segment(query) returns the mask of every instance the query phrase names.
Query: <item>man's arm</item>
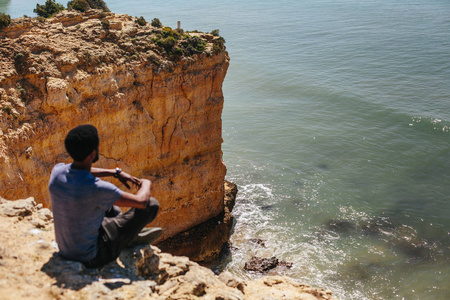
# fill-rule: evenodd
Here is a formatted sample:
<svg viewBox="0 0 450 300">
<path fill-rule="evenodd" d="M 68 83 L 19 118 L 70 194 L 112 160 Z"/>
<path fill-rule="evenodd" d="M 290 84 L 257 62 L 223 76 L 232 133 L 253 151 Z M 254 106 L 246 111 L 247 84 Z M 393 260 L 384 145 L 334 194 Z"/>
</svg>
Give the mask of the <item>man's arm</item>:
<svg viewBox="0 0 450 300">
<path fill-rule="evenodd" d="M 133 176 L 123 171 L 119 173 L 118 179 L 129 189 L 130 189 L 130 184 L 129 186 L 128 181 L 132 183 L 137 186 L 141 186 L 141 180 L 136 177 Z M 101 168 L 91 167 L 90 172 L 94 177 L 102 177 L 113 176 L 117 173 L 115 169 L 105 169 Z"/>
<path fill-rule="evenodd" d="M 116 174 L 116 170 L 114 169 L 107 169 L 101 168 L 91 167 L 90 172 L 94 177 L 102 177 L 113 176 Z"/>
<path fill-rule="evenodd" d="M 146 179 L 140 179 L 141 184 L 139 189 L 136 194 L 129 193 L 127 192 L 123 192 L 121 197 L 116 201 L 115 205 L 129 207 L 133 207 L 137 208 L 142 209 L 146 208 L 149 202 L 150 196 L 151 181 Z"/>
</svg>

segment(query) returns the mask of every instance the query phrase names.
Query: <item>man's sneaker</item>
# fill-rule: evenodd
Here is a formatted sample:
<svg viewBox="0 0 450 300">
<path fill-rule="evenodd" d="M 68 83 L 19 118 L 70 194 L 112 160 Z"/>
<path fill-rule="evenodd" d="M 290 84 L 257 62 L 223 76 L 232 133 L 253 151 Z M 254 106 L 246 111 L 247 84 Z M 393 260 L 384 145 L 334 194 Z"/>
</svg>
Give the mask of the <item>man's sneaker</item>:
<svg viewBox="0 0 450 300">
<path fill-rule="evenodd" d="M 141 230 L 136 237 L 135 236 L 131 242 L 130 242 L 128 246 L 130 247 L 142 244 L 150 244 L 155 241 L 161 236 L 163 231 L 162 228 L 158 227 L 148 227 L 150 228 L 145 228 Z"/>
</svg>

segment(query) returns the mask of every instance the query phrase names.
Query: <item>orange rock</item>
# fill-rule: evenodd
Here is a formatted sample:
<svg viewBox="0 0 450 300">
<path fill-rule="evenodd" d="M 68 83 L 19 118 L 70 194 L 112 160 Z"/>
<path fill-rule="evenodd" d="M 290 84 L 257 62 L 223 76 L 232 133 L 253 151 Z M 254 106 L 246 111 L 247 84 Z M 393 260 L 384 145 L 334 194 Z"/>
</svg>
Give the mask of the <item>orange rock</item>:
<svg viewBox="0 0 450 300">
<path fill-rule="evenodd" d="M 84 14 L 66 11 L 51 19 L 43 21 L 27 18 L 14 19 L 10 26 L 0 32 L 0 196 L 11 200 L 31 196 L 46 207 L 50 206 L 47 184 L 52 167 L 59 162 L 71 162 L 63 146 L 64 137 L 71 128 L 81 124 L 92 124 L 98 128 L 100 136 L 100 159 L 96 166 L 107 168 L 119 167 L 130 174 L 152 180 L 152 195 L 161 202 L 160 214 L 152 225 L 165 228 L 163 239 L 179 233 L 216 216 L 224 210 L 224 194 L 223 185 L 226 169 L 222 161 L 221 143 L 222 139 L 221 115 L 223 106 L 222 84 L 229 64 L 229 58 L 224 48 L 213 47 L 217 39 L 205 41 L 207 50 L 191 56 L 174 56 L 154 43 L 161 29 L 150 26 L 138 26 L 131 16 L 91 11 Z M 104 18 L 114 25 L 106 29 L 101 25 Z"/>
</svg>

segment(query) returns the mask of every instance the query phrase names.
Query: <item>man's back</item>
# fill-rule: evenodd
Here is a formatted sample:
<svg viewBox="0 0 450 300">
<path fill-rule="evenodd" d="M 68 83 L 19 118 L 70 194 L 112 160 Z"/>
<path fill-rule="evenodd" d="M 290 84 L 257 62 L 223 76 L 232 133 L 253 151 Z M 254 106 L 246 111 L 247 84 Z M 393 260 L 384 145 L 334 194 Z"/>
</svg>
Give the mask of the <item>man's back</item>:
<svg viewBox="0 0 450 300">
<path fill-rule="evenodd" d="M 49 187 L 54 217 L 56 242 L 57 242 L 61 254 L 66 258 L 85 262 L 94 258 L 97 252 L 97 240 L 100 226 L 104 217 L 105 211 L 113 205 L 122 195 L 122 191 L 112 184 L 101 180 L 91 175 L 88 171 L 72 168 L 72 164 L 61 164 L 56 165 L 53 170 L 50 178 Z"/>
</svg>

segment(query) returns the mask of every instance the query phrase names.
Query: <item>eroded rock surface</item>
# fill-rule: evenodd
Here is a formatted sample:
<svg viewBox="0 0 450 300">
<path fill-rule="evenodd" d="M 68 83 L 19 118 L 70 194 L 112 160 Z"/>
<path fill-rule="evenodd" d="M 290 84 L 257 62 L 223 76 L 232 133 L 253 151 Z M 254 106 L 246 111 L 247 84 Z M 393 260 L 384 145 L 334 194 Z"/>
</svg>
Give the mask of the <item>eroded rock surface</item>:
<svg viewBox="0 0 450 300">
<path fill-rule="evenodd" d="M 0 198 L 0 280 L 0 299 L 175 299 L 227 299 L 231 300 L 246 299 L 333 299 L 331 292 L 300 284 L 289 278 L 280 276 L 270 276 L 261 278 L 255 281 L 244 281 L 225 271 L 217 276 L 211 270 L 191 261 L 186 257 L 175 256 L 165 253 L 153 246 L 138 246 L 124 250 L 119 258 L 100 269 L 86 269 L 83 264 L 62 259 L 57 253 L 52 222 L 44 208 L 36 204 L 32 198 L 24 200 L 30 213 L 23 217 L 21 208 L 16 208 L 15 201 L 8 201 Z M 40 227 L 36 226 L 37 219 L 43 221 Z M 10 217 L 12 211 L 18 212 Z"/>
<path fill-rule="evenodd" d="M 268 272 L 268 271 L 280 266 L 281 267 L 291 268 L 292 267 L 292 263 L 283 261 L 280 261 L 275 257 L 266 258 L 258 257 L 253 256 L 249 261 L 245 263 L 244 268 L 247 271 L 262 273 Z"/>
<path fill-rule="evenodd" d="M 233 207 L 236 199 L 237 189 L 236 184 L 225 181 L 224 186 L 225 195 L 224 200 L 225 207 L 224 212 L 215 217 L 173 237 L 157 244 L 164 251 L 176 255 L 188 256 L 192 261 L 208 264 L 219 256 L 220 252 L 229 240 L 234 219 L 231 213 Z"/>
</svg>

